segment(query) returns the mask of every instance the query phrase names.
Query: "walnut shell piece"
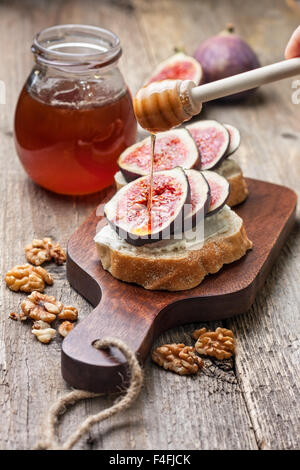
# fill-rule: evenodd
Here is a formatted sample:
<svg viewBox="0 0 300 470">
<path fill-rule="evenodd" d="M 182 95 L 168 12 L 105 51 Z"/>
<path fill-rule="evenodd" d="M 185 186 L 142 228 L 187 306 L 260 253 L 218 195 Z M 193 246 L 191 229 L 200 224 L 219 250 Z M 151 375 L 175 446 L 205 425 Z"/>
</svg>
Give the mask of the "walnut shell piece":
<svg viewBox="0 0 300 470">
<path fill-rule="evenodd" d="M 29 264 L 23 265 L 17 265 L 7 272 L 5 277 L 5 281 L 8 287 L 15 292 L 19 291 L 26 292 L 26 293 L 35 291 L 44 292 L 45 284 L 52 285 L 53 283 L 53 279 L 51 275 L 43 268 L 39 266 L 33 266 Z"/>
<path fill-rule="evenodd" d="M 218 327 L 215 331 L 208 331 L 204 328 L 194 331 L 193 336 L 197 341 L 195 345 L 196 351 L 200 354 L 215 357 L 220 360 L 230 358 L 234 353 L 235 349 L 234 340 L 234 336 L 232 331 L 225 328 Z"/>
<path fill-rule="evenodd" d="M 38 340 L 39 341 L 45 344 L 48 344 L 54 338 L 56 334 L 56 330 L 52 328 L 48 327 L 49 328 L 44 328 L 32 329 L 32 333 L 35 335 Z"/>
<path fill-rule="evenodd" d="M 16 312 L 12 312 L 9 314 L 9 318 L 15 321 L 18 321 L 19 319 L 19 314 L 15 313 Z"/>
<path fill-rule="evenodd" d="M 41 321 L 49 323 L 53 322 L 61 311 L 63 307 L 62 303 L 56 300 L 55 297 L 40 293 L 41 292 L 33 291 L 21 304 L 22 310 L 26 316 L 36 321 L 42 320 Z"/>
<path fill-rule="evenodd" d="M 25 316 L 23 312 L 19 313 L 12 312 L 9 314 L 9 318 L 15 321 L 25 321 L 27 320 L 27 316 Z"/>
<path fill-rule="evenodd" d="M 60 314 L 59 312 L 58 318 L 62 320 L 75 321 L 77 321 L 78 317 L 78 311 L 75 307 L 71 306 L 65 306 L 62 312 Z"/>
<path fill-rule="evenodd" d="M 51 238 L 46 237 L 42 239 L 34 239 L 31 244 L 26 245 L 25 249 L 25 253 L 27 260 L 31 263 L 36 266 L 40 265 L 47 261 L 54 260 L 56 264 L 61 265 L 66 261 L 66 255 L 64 250 L 63 250 L 58 242 L 53 242 Z"/>
<path fill-rule="evenodd" d="M 58 328 L 58 331 L 61 336 L 66 337 L 69 333 L 74 327 L 74 323 L 73 323 L 69 321 L 65 321 L 61 323 Z"/>
<path fill-rule="evenodd" d="M 180 375 L 185 375 L 196 374 L 203 365 L 203 360 L 194 353 L 195 348 L 185 345 L 181 343 L 177 344 L 166 344 L 155 349 L 152 353 L 152 357 L 153 361 L 166 370 L 172 371 Z"/>
</svg>

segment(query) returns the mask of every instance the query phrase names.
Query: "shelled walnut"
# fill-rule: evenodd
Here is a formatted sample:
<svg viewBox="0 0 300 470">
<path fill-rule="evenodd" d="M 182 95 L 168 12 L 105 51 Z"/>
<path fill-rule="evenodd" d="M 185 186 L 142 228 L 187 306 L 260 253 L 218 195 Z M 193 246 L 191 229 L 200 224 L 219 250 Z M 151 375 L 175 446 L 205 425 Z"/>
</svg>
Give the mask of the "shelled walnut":
<svg viewBox="0 0 300 470">
<path fill-rule="evenodd" d="M 59 243 L 52 243 L 52 247 L 50 251 L 52 257 L 57 265 L 62 265 L 66 260 L 66 254 L 64 250 L 61 247 Z"/>
<path fill-rule="evenodd" d="M 41 240 L 39 239 L 33 239 L 32 243 L 25 246 L 25 254 L 28 261 L 32 264 L 38 266 L 51 259 L 50 250 L 51 238 L 45 238 Z"/>
<path fill-rule="evenodd" d="M 48 326 L 47 328 L 37 328 L 39 329 L 34 328 L 32 329 L 32 333 L 35 335 L 38 340 L 39 341 L 45 344 L 47 344 L 54 338 L 56 334 L 56 330 Z"/>
<path fill-rule="evenodd" d="M 53 283 L 53 279 L 51 275 L 43 268 L 39 266 L 33 266 L 29 264 L 24 265 L 17 265 L 7 272 L 5 277 L 5 281 L 8 287 L 15 292 L 19 291 L 26 292 L 26 293 L 35 291 L 44 292 L 45 284 L 52 285 Z"/>
<path fill-rule="evenodd" d="M 63 264 L 66 260 L 66 255 L 64 251 L 61 247 L 59 243 L 53 242 L 51 238 L 46 237 L 42 239 L 34 239 L 31 244 L 26 245 L 25 250 L 25 254 L 28 261 L 37 267 L 47 261 L 54 259 L 55 263 L 59 265 Z"/>
<path fill-rule="evenodd" d="M 58 328 L 58 331 L 61 336 L 66 337 L 69 333 L 74 327 L 74 323 L 73 323 L 69 321 L 63 321 Z"/>
<path fill-rule="evenodd" d="M 49 328 L 49 323 L 46 322 L 41 320 L 38 320 L 34 322 L 32 326 L 32 329 L 37 329 L 35 330 Z"/>
<path fill-rule="evenodd" d="M 56 300 L 55 297 L 39 293 L 41 292 L 34 291 L 21 303 L 21 307 L 25 315 L 30 318 L 36 321 L 39 320 L 49 323 L 53 322 L 61 311 L 63 307 L 62 303 Z"/>
<path fill-rule="evenodd" d="M 230 358 L 234 353 L 235 348 L 234 343 L 234 337 L 232 331 L 227 329 L 218 327 L 215 331 L 208 331 L 204 328 L 194 331 L 193 336 L 197 341 L 195 345 L 196 351 L 200 354 L 211 356 L 215 357 L 220 360 Z"/>
<path fill-rule="evenodd" d="M 199 369 L 203 366 L 203 361 L 194 352 L 195 348 L 181 344 L 166 344 L 155 349 L 152 353 L 152 360 L 165 369 L 178 373 L 180 375 L 186 375 L 193 374 L 197 373 Z"/>
<path fill-rule="evenodd" d="M 59 312 L 58 318 L 62 320 L 77 321 L 78 317 L 78 311 L 75 307 L 71 306 L 65 306 L 62 312 L 60 314 Z"/>
</svg>

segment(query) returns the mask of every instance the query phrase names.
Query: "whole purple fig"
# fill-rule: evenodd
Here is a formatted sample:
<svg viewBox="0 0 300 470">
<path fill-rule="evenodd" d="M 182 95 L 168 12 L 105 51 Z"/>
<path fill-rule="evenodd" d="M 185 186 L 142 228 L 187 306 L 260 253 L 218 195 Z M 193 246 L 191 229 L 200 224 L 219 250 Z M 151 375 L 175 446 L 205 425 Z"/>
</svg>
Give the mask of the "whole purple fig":
<svg viewBox="0 0 300 470">
<path fill-rule="evenodd" d="M 260 64 L 256 55 L 247 43 L 239 36 L 234 33 L 234 26 L 228 25 L 226 30 L 215 36 L 208 39 L 198 46 L 193 57 L 198 60 L 202 67 L 204 72 L 204 78 L 206 83 L 218 80 L 244 72 L 260 67 Z M 232 101 L 241 99 L 248 96 L 255 90 L 252 89 L 222 98 L 223 101 Z"/>
</svg>

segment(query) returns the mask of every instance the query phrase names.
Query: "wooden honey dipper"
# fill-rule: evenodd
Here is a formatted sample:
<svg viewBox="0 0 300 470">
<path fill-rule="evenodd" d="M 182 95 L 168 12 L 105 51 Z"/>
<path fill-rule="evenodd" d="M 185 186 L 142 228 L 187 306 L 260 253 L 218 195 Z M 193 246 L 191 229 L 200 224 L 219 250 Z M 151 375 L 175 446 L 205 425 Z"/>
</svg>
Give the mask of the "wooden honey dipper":
<svg viewBox="0 0 300 470">
<path fill-rule="evenodd" d="M 166 80 L 159 82 L 153 82 L 138 91 L 134 98 L 134 110 L 139 124 L 145 129 L 153 133 L 166 131 L 188 120 L 193 116 L 199 113 L 202 107 L 202 103 L 254 88 L 272 82 L 300 74 L 300 58 L 293 58 L 276 63 L 223 79 L 199 86 L 196 86 L 194 82 L 189 80 Z"/>
</svg>

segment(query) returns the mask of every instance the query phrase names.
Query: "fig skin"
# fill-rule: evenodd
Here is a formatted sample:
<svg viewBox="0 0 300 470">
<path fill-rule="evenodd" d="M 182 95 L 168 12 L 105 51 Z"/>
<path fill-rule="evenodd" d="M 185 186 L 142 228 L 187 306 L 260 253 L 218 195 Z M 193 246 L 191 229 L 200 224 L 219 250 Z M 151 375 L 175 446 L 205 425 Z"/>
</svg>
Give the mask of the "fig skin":
<svg viewBox="0 0 300 470">
<path fill-rule="evenodd" d="M 203 68 L 205 81 L 207 83 L 218 80 L 241 73 L 252 70 L 261 66 L 255 53 L 252 49 L 241 37 L 234 33 L 234 29 L 232 25 L 228 25 L 227 30 L 219 34 L 208 39 L 198 46 L 194 54 L 195 59 L 197 59 Z M 244 99 L 253 93 L 256 89 L 252 89 L 231 95 L 220 99 L 219 101 L 230 102 Z"/>
<path fill-rule="evenodd" d="M 195 228 L 198 217 L 202 213 L 204 217 L 207 215 L 209 209 L 211 197 L 210 187 L 207 180 L 202 172 L 192 169 L 184 170 L 188 178 L 191 194 L 191 202 L 194 195 L 192 189 L 192 178 L 199 178 L 198 183 L 206 185 L 206 199 L 205 204 L 198 208 L 196 212 L 190 215 L 185 218 L 185 223 L 190 224 L 192 228 Z"/>
<path fill-rule="evenodd" d="M 122 173 L 126 181 L 129 183 L 133 181 L 142 176 L 143 175 L 137 175 L 139 174 L 130 171 L 124 168 L 121 168 L 119 165 L 120 170 Z"/>
<path fill-rule="evenodd" d="M 241 138 L 239 130 L 235 127 L 229 124 L 224 124 L 223 122 L 223 125 L 227 130 L 229 132 L 230 140 L 228 148 L 226 154 L 226 158 L 228 157 L 237 151 L 240 145 Z"/>
<path fill-rule="evenodd" d="M 211 199 L 210 203 L 212 204 L 213 192 L 213 186 L 214 182 L 219 186 L 223 187 L 223 193 L 219 194 L 217 204 L 214 202 L 215 206 L 213 210 L 210 206 L 207 213 L 206 212 L 206 217 L 210 217 L 210 216 L 215 214 L 221 210 L 225 205 L 230 193 L 230 185 L 228 181 L 222 176 L 210 170 L 206 170 L 202 172 L 202 173 L 208 184 L 210 188 L 210 193 Z"/>
</svg>

